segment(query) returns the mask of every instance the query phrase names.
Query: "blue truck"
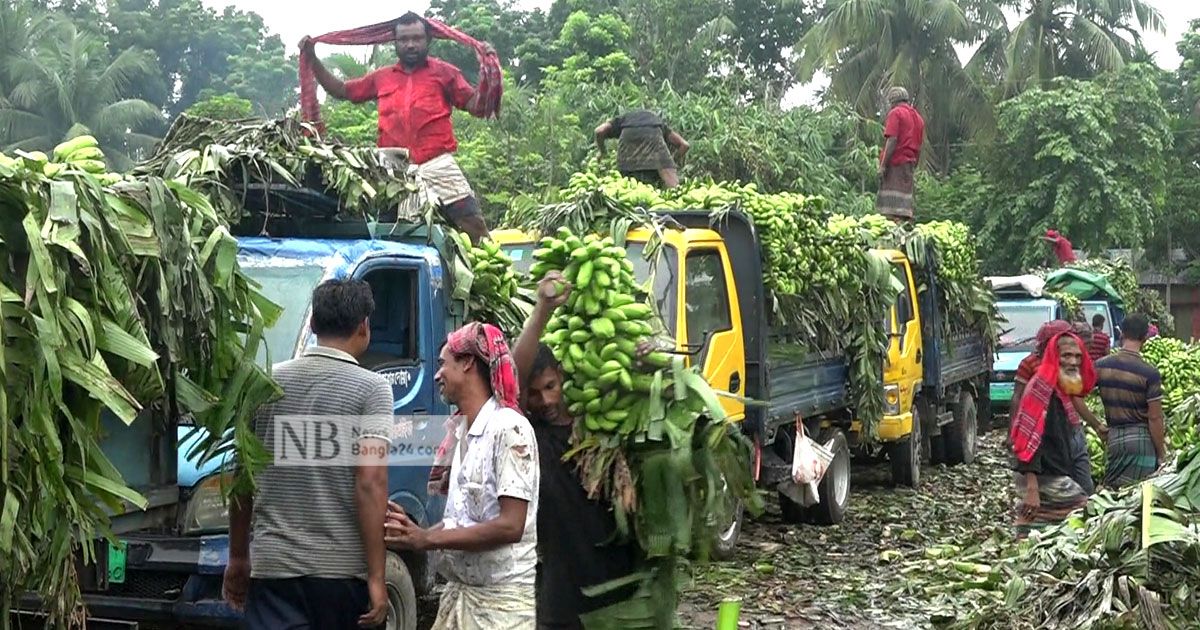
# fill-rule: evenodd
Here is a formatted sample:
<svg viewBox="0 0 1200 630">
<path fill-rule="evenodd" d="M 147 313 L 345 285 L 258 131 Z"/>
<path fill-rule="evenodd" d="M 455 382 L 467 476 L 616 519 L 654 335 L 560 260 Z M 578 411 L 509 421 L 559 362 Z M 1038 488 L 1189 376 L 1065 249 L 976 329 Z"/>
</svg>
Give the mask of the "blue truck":
<svg viewBox="0 0 1200 630">
<path fill-rule="evenodd" d="M 1002 332 L 993 369 L 990 387 L 990 398 L 997 411 L 1006 410 L 1011 406 L 1017 368 L 1022 359 L 1035 350 L 1037 330 L 1051 320 L 1067 318 L 1063 307 L 1058 301 L 1045 296 L 1041 290 L 1043 286 L 1037 278 L 1024 276 L 1016 278 L 989 278 L 996 293 Z M 1096 314 L 1105 317 L 1105 329 L 1114 348 L 1118 343 L 1118 328 L 1123 317 L 1123 312 L 1120 305 L 1105 299 L 1087 299 L 1080 302 L 1083 316 L 1089 325 Z"/>
<path fill-rule="evenodd" d="M 446 237 L 440 230 L 404 225 L 369 226 L 361 222 L 306 227 L 303 232 L 276 227 L 273 237 L 239 237 L 239 262 L 244 272 L 260 284 L 264 295 L 284 308 L 281 317 L 265 334 L 266 346 L 257 358 L 263 364 L 290 358 L 315 341 L 308 327 L 311 291 L 323 278 L 357 277 L 371 284 L 377 308 L 371 319 L 372 341 L 360 364 L 387 377 L 394 388 L 395 414 L 413 418 L 412 436 L 393 445 L 389 466 L 389 497 L 424 527 L 440 521 L 445 497 L 429 497 L 426 488 L 433 453 L 444 434 L 444 419 L 451 411 L 434 387 L 437 351 L 448 333 L 464 321 L 464 305 L 451 297 L 446 262 Z M 150 507 L 112 515 L 119 546 L 98 541 L 97 563 L 81 567 L 80 575 L 90 627 L 229 627 L 238 625 L 241 616 L 221 599 L 221 584 L 228 553 L 228 506 L 222 498 L 222 476 L 229 474 L 226 460 L 214 459 L 199 465 L 192 449 L 202 435 L 184 422 L 169 428 L 136 421 L 128 427 L 113 420 L 102 446 L 129 484 L 149 499 Z M 387 629 L 415 630 L 417 621 L 416 599 L 434 586 L 434 573 L 422 553 L 388 554 L 387 583 L 391 601 Z M 26 597 L 19 618 L 35 618 L 39 602 L 35 596 Z M 335 204 L 334 200 L 307 192 L 310 203 Z"/>
</svg>

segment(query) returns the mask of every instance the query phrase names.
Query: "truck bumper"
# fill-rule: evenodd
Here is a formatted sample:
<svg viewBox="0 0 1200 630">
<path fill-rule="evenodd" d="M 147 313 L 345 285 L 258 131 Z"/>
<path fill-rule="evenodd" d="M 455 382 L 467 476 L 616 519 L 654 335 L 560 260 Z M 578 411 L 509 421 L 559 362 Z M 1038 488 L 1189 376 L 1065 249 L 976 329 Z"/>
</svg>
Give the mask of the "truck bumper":
<svg viewBox="0 0 1200 630">
<path fill-rule="evenodd" d="M 1009 407 L 1014 391 L 1014 382 L 992 382 L 989 387 L 990 399 L 993 405 Z"/>
<path fill-rule="evenodd" d="M 120 538 L 126 544 L 126 568 L 123 583 L 108 582 L 106 587 L 95 591 L 85 590 L 84 597 L 89 615 L 115 620 L 144 622 L 153 626 L 172 627 L 195 625 L 206 627 L 237 627 L 242 615 L 228 606 L 221 598 L 221 586 L 228 555 L 228 537 L 223 534 L 214 536 L 178 537 L 134 535 Z M 22 609 L 35 610 L 41 606 L 35 597 L 22 600 Z"/>
<path fill-rule="evenodd" d="M 910 411 L 906 413 L 897 415 L 884 415 L 880 422 L 878 429 L 879 439 L 886 441 L 896 441 L 904 438 L 912 433 L 913 415 Z"/>
</svg>

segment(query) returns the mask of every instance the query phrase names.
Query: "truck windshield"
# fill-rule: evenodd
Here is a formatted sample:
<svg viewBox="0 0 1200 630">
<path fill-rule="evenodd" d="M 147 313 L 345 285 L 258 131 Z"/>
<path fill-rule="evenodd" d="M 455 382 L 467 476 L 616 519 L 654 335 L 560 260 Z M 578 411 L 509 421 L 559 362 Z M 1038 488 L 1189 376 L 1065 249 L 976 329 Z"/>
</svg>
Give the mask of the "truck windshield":
<svg viewBox="0 0 1200 630">
<path fill-rule="evenodd" d="M 664 244 L 654 265 L 654 284 L 651 291 L 657 307 L 662 314 L 667 331 L 674 336 L 675 320 L 677 253 L 674 247 Z M 633 266 L 635 279 L 639 284 L 644 283 L 651 277 L 652 263 L 643 257 L 646 242 L 630 242 L 626 245 L 626 254 Z M 527 273 L 533 263 L 531 252 L 537 248 L 537 244 L 520 243 L 502 246 L 502 250 L 513 259 L 515 268 L 518 272 Z"/>
<path fill-rule="evenodd" d="M 243 266 L 242 270 L 251 278 L 260 284 L 262 294 L 284 310 L 274 325 L 265 331 L 266 347 L 260 347 L 255 361 L 264 366 L 268 359 L 273 363 L 291 359 L 307 316 L 312 291 L 322 278 L 325 270 L 317 266 Z"/>
<path fill-rule="evenodd" d="M 1050 310 L 1045 306 L 1039 305 L 1006 303 L 1000 302 L 998 309 L 1002 319 L 1001 328 L 1000 349 L 1008 351 L 1032 352 L 1035 348 L 1037 332 L 1041 326 L 1050 320 Z"/>
</svg>

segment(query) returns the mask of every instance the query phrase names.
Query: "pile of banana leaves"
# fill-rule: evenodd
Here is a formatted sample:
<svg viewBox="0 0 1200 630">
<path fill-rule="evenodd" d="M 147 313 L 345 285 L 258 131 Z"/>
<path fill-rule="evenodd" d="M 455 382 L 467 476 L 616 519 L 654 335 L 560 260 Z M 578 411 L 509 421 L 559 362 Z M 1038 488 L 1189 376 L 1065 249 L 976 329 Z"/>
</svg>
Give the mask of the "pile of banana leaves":
<svg viewBox="0 0 1200 630">
<path fill-rule="evenodd" d="M 324 141 L 312 125 L 295 119 L 218 121 L 184 115 L 177 118 L 154 154 L 134 171 L 135 176 L 162 177 L 204 194 L 235 235 L 269 234 L 272 221 L 287 220 L 292 234 L 304 234 L 306 225 L 331 222 L 355 222 L 369 226 L 394 221 L 412 221 L 411 210 L 420 211 L 419 224 L 443 226 L 448 233 L 457 232 L 435 209 L 403 157 L 383 157 L 376 147 L 352 147 Z M 480 248 L 464 247 L 456 236 L 443 249 L 449 277 L 456 280 L 451 289 L 457 299 L 465 301 L 468 317 L 496 323 L 509 333 L 519 330 L 529 306 L 528 300 L 502 290 L 501 283 L 475 271 L 475 262 L 491 254 Z M 291 195 L 293 189 L 313 191 L 337 200 L 336 215 L 326 217 L 323 208 Z M 268 196 L 251 210 L 247 200 L 250 195 L 261 195 L 264 187 L 279 191 Z"/>
<path fill-rule="evenodd" d="M 216 209 L 228 223 L 235 226 L 250 216 L 245 202 L 249 186 L 285 186 L 313 189 L 335 198 L 342 204 L 336 218 L 374 221 L 405 204 L 411 203 L 421 188 L 403 159 L 384 159 L 376 147 L 352 147 L 323 141 L 313 125 L 295 119 L 219 121 L 184 115 L 176 119 L 153 156 L 135 169 L 134 175 L 151 175 L 181 182 L 211 198 Z M 294 210 L 283 206 L 268 209 L 269 214 L 286 213 Z M 427 221 L 437 216 L 426 210 Z"/>
<path fill-rule="evenodd" d="M 93 540 L 112 534 L 106 507 L 119 513 L 145 507 L 148 500 L 131 490 L 100 447 L 102 415 L 127 423 L 160 423 L 187 415 L 213 436 L 233 435 L 237 440 L 212 438 L 204 447 L 210 456 L 236 448 L 243 469 L 235 484 L 245 489 L 269 457 L 248 426 L 253 410 L 279 393 L 275 384 L 254 360 L 263 332 L 280 313 L 237 268 L 235 239 L 227 231 L 225 218 L 206 196 L 180 182 L 149 176 L 126 178 L 98 172 L 86 161 L 76 161 L 65 150 L 52 156 L 18 152 L 16 157 L 0 156 L 0 437 L 0 579 L 4 620 L 15 598 L 30 590 L 43 596 L 51 627 L 81 620 L 80 595 L 73 555 L 93 563 Z"/>
<path fill-rule="evenodd" d="M 971 617 L 957 622 L 957 628 L 1143 628 L 1152 630 L 1193 627 L 1200 616 L 1200 448 L 1192 448 L 1180 454 L 1172 471 L 1117 493 L 1102 491 L 1091 498 L 1087 506 L 1058 526 L 1039 532 L 1020 545 L 1014 545 L 998 564 L 986 568 L 985 579 L 967 587 L 996 589 L 998 597 Z"/>
</svg>

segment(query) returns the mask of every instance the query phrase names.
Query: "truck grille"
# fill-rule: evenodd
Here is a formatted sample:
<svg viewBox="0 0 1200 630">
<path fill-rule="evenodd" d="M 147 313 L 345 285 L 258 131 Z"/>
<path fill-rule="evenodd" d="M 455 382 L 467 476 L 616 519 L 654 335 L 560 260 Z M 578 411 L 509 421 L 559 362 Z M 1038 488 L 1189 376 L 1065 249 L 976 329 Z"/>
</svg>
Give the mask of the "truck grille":
<svg viewBox="0 0 1200 630">
<path fill-rule="evenodd" d="M 174 601 L 178 599 L 187 580 L 188 574 L 163 571 L 129 571 L 126 576 L 126 581 L 121 584 L 110 584 L 106 595 L 132 597 L 170 601 Z"/>
</svg>

